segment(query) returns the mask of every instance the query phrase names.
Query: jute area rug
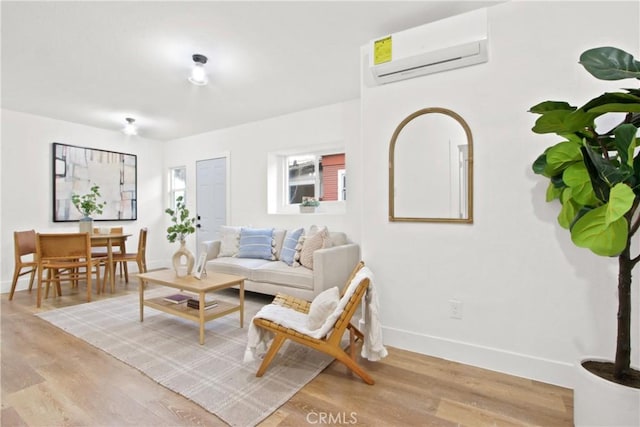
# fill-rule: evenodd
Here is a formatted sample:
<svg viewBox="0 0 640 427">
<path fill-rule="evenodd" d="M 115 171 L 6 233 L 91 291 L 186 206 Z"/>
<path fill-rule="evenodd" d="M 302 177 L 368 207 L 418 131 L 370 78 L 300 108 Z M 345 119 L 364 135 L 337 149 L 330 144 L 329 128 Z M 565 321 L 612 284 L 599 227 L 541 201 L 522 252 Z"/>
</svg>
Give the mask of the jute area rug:
<svg viewBox="0 0 640 427">
<path fill-rule="evenodd" d="M 239 328 L 239 312 L 208 322 L 206 326 L 204 346 L 198 343 L 198 324 L 145 307 L 144 322 L 140 323 L 138 294 L 125 296 L 62 308 L 37 314 L 41 318 L 139 370 L 160 384 L 188 398 L 233 426 L 253 426 L 272 413 L 325 368 L 333 359 L 318 352 L 288 341 L 278 354 L 263 377 L 256 378 L 257 363 L 244 363 L 243 358 L 246 347 L 248 324 L 265 301 L 245 299 L 245 327 Z M 167 287 L 145 291 L 145 298 L 176 293 Z M 226 293 L 217 293 L 216 298 L 237 302 L 237 292 L 231 291 Z"/>
</svg>

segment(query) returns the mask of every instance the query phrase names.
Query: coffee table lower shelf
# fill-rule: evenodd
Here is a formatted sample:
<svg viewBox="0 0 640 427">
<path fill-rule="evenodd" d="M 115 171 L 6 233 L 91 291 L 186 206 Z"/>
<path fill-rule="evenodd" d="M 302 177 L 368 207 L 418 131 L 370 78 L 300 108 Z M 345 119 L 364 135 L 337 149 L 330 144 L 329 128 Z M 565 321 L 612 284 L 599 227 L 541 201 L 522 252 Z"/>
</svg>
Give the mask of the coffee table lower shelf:
<svg viewBox="0 0 640 427">
<path fill-rule="evenodd" d="M 163 297 L 144 300 L 143 304 L 148 307 L 189 320 L 199 322 L 200 320 L 199 309 L 191 308 L 185 303 L 181 303 L 177 304 L 165 301 Z M 204 310 L 204 321 L 206 322 L 235 312 L 240 311 L 240 304 L 233 304 L 222 301 L 218 301 L 218 305 L 212 308 Z"/>
</svg>

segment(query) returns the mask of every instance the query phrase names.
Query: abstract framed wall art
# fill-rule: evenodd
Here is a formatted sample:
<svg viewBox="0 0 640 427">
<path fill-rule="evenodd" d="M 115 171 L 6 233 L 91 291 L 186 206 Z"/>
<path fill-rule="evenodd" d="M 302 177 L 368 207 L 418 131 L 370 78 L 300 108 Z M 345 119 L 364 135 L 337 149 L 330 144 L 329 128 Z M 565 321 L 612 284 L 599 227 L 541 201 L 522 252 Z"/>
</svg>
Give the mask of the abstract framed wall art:
<svg viewBox="0 0 640 427">
<path fill-rule="evenodd" d="M 84 195 L 88 193 L 93 185 L 98 185 L 101 196 L 98 200 L 106 202 L 102 215 L 96 215 L 93 219 L 99 221 L 121 221 L 137 219 L 137 155 L 56 143 L 52 143 L 53 165 L 53 222 L 60 222 L 78 221 L 82 216 L 72 204 L 71 199 L 72 194 Z"/>
</svg>

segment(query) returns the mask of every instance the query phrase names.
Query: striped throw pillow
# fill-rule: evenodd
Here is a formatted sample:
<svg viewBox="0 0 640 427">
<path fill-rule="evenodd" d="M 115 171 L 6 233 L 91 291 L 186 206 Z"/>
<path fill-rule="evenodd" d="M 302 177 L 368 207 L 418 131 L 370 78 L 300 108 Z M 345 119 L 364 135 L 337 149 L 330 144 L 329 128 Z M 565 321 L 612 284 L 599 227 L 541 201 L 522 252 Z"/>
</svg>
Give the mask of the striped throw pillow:
<svg viewBox="0 0 640 427">
<path fill-rule="evenodd" d="M 299 266 L 298 262 L 301 245 L 300 247 L 299 243 L 300 239 L 304 231 L 303 227 L 295 230 L 288 230 L 286 234 L 282 248 L 280 252 L 280 260 L 284 262 L 290 266 Z"/>
<path fill-rule="evenodd" d="M 273 246 L 273 228 L 265 229 L 242 228 L 240 234 L 238 258 L 253 258 L 271 260 L 275 260 L 275 250 Z"/>
</svg>

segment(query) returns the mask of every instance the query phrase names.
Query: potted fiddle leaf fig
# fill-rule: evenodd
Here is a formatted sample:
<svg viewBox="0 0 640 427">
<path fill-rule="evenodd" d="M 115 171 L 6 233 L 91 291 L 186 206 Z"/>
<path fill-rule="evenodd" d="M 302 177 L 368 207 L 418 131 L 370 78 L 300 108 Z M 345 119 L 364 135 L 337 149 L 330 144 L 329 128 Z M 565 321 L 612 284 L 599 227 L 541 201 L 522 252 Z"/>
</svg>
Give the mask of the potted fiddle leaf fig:
<svg viewBox="0 0 640 427">
<path fill-rule="evenodd" d="M 557 134 L 560 138 L 559 142 L 545 150 L 533 163 L 533 171 L 549 179 L 546 201 L 560 201 L 559 225 L 570 232 L 573 243 L 600 256 L 617 258 L 618 270 L 617 292 L 618 300 L 617 323 L 617 336 L 614 360 L 582 360 L 579 367 L 607 381 L 606 391 L 595 391 L 597 382 L 577 382 L 574 392 L 574 417 L 576 425 L 609 425 L 640 424 L 640 371 L 631 366 L 632 308 L 632 271 L 640 259 L 633 239 L 640 226 L 640 162 L 638 128 L 640 124 L 640 91 L 637 87 L 602 94 L 577 107 L 563 101 L 546 101 L 531 107 L 530 112 L 539 114 L 532 131 L 539 134 Z M 635 79 L 636 86 L 640 75 L 640 63 L 629 53 L 615 47 L 599 47 L 582 52 L 579 63 L 592 75 L 601 80 Z M 612 383 L 620 384 L 625 397 L 611 397 Z M 590 393 L 594 394 L 595 403 L 587 399 Z M 613 403 L 622 403 L 622 407 L 612 408 Z M 627 406 L 622 401 L 628 397 Z"/>
</svg>

